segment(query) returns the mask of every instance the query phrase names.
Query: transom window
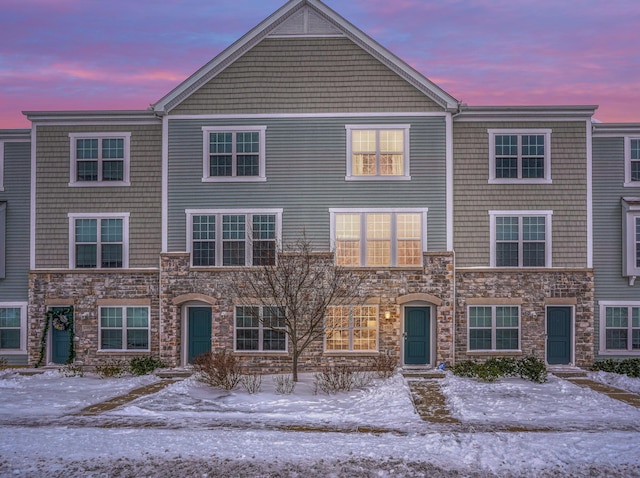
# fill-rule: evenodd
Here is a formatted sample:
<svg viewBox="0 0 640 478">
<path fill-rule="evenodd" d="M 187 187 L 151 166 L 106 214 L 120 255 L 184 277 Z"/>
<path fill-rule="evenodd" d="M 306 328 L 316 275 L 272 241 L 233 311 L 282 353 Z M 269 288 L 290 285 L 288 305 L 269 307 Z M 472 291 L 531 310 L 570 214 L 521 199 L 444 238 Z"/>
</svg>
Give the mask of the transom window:
<svg viewBox="0 0 640 478">
<path fill-rule="evenodd" d="M 625 186 L 633 186 L 640 187 L 640 138 L 625 137 Z"/>
<path fill-rule="evenodd" d="M 412 210 L 388 212 L 371 210 L 366 212 L 332 209 L 332 234 L 337 264 L 343 266 L 361 266 L 365 267 L 386 266 L 420 266 L 422 262 L 422 254 L 426 240 L 425 228 L 426 220 L 426 210 Z"/>
<path fill-rule="evenodd" d="M 89 186 L 94 185 L 107 186 L 111 185 L 116 186 L 129 185 L 130 133 L 70 133 L 71 145 L 71 185 Z"/>
<path fill-rule="evenodd" d="M 70 244 L 70 268 L 128 268 L 128 214 L 115 213 L 102 215 L 86 214 L 69 214 L 70 222 L 70 235 L 73 239 Z"/>
<path fill-rule="evenodd" d="M 268 210 L 251 212 L 198 210 L 187 210 L 190 229 L 189 243 L 191 248 L 192 266 L 199 267 L 260 265 L 274 265 L 276 258 L 276 247 L 280 236 L 281 210 Z"/>
<path fill-rule="evenodd" d="M 99 308 L 100 318 L 100 350 L 125 350 L 130 351 L 149 350 L 149 308 L 136 306 L 108 307 L 103 307 Z"/>
<path fill-rule="evenodd" d="M 19 307 L 12 307 L 0 306 L 0 350 L 4 353 L 8 351 L 19 351 L 25 349 L 26 345 L 24 340 L 22 312 L 23 308 Z"/>
<path fill-rule="evenodd" d="M 287 342 L 284 321 L 284 317 L 281 310 L 274 306 L 237 306 L 235 309 L 235 351 L 287 351 Z"/>
<path fill-rule="evenodd" d="M 265 180 L 265 137 L 266 127 L 258 126 L 248 126 L 246 127 L 203 127 L 204 141 L 204 160 L 203 181 L 248 181 Z"/>
<path fill-rule="evenodd" d="M 347 179 L 353 180 L 360 179 L 409 179 L 409 125 L 401 125 L 376 126 L 365 125 L 347 125 Z"/>
<path fill-rule="evenodd" d="M 551 211 L 529 211 L 525 212 L 513 211 L 489 211 L 491 227 L 491 267 L 551 267 Z"/>
<path fill-rule="evenodd" d="M 377 351 L 378 321 L 378 306 L 364 305 L 366 306 L 330 306 L 326 308 L 325 323 L 325 351 Z"/>
<path fill-rule="evenodd" d="M 600 349 L 605 352 L 632 353 L 636 353 L 640 354 L 640 303 L 628 304 L 617 304 L 605 302 L 601 302 L 600 314 L 601 334 L 601 340 Z"/>
<path fill-rule="evenodd" d="M 519 350 L 519 326 L 520 310 L 519 306 L 470 306 L 468 310 L 469 328 L 469 332 L 468 349 L 481 351 L 488 350 Z"/>
<path fill-rule="evenodd" d="M 490 156 L 490 165 L 489 182 L 494 183 L 524 182 L 535 183 L 551 183 L 550 164 L 550 144 L 551 130 L 547 129 L 539 130 L 489 130 Z"/>
</svg>

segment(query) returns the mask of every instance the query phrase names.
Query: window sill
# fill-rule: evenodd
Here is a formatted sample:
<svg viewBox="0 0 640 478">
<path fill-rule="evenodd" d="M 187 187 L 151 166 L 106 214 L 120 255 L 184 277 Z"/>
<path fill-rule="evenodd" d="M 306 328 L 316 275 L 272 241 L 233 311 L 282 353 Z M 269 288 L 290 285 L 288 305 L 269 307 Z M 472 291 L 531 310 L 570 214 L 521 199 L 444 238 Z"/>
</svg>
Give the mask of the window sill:
<svg viewBox="0 0 640 478">
<path fill-rule="evenodd" d="M 117 349 L 99 349 L 98 348 L 97 353 L 104 353 L 102 354 L 111 353 L 119 353 L 117 354 L 125 353 L 129 354 L 134 353 L 143 353 L 147 354 L 151 352 L 151 350 L 149 349 L 143 349 L 129 350 L 125 349 L 121 350 Z"/>
<path fill-rule="evenodd" d="M 15 349 L 4 349 L 0 348 L 0 355 L 20 355 L 27 354 L 27 350 Z"/>
<path fill-rule="evenodd" d="M 363 181 L 410 181 L 412 176 L 406 176 L 401 176 L 345 176 L 345 181 L 356 181 L 354 182 Z"/>
<path fill-rule="evenodd" d="M 640 356 L 640 350 L 628 351 L 630 350 L 624 350 L 620 349 L 622 350 L 599 350 L 598 354 L 604 356 Z"/>
<path fill-rule="evenodd" d="M 70 187 L 129 187 L 131 182 L 125 181 L 96 181 L 94 182 L 71 182 L 67 185 Z"/>
<path fill-rule="evenodd" d="M 640 186 L 640 181 L 634 181 L 630 182 L 625 182 L 623 185 L 623 187 L 628 188 L 639 188 Z"/>
<path fill-rule="evenodd" d="M 252 356 L 260 355 L 279 356 L 284 356 L 288 357 L 289 355 L 288 351 L 276 351 L 254 350 L 234 350 L 234 355 L 243 356 L 241 355 Z"/>
<path fill-rule="evenodd" d="M 529 184 L 533 185 L 548 184 L 552 184 L 552 179 L 489 179 L 487 184 L 498 184 L 505 185 L 509 184 L 516 185 Z"/>
<path fill-rule="evenodd" d="M 524 354 L 521 350 L 485 350 L 479 351 L 471 350 L 467 350 L 466 354 L 467 356 L 471 355 L 480 356 L 493 356 L 497 355 L 506 356 L 519 356 Z"/>
<path fill-rule="evenodd" d="M 325 350 L 323 355 L 330 356 L 378 356 L 380 352 L 378 350 L 356 351 L 341 350 L 339 351 L 329 351 Z"/>
<path fill-rule="evenodd" d="M 266 182 L 268 178 L 261 176 L 250 176 L 242 177 L 232 176 L 230 177 L 203 177 L 202 180 L 203 183 L 226 183 L 249 182 Z"/>
</svg>

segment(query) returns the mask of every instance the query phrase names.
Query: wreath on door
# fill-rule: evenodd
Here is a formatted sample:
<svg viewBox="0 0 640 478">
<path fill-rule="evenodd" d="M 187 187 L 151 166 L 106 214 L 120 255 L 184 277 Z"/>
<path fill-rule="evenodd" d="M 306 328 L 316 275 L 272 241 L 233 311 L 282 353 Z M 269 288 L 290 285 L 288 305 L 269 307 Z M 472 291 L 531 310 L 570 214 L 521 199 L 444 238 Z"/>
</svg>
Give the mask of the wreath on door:
<svg viewBox="0 0 640 478">
<path fill-rule="evenodd" d="M 46 311 L 45 316 L 44 325 L 41 340 L 40 353 L 39 358 L 35 366 L 37 368 L 45 361 L 46 351 L 46 345 L 50 324 L 57 330 L 62 331 L 70 331 L 69 336 L 69 353 L 66 362 L 68 364 L 72 363 L 75 358 L 73 316 L 73 307 L 57 307 Z"/>
</svg>

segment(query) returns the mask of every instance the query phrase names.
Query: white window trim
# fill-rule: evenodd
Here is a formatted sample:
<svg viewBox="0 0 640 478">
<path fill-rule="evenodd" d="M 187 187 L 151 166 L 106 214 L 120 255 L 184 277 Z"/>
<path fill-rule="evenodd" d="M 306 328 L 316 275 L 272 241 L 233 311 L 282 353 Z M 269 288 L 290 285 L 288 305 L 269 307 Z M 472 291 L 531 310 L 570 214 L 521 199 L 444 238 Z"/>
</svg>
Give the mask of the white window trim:
<svg viewBox="0 0 640 478">
<path fill-rule="evenodd" d="M 346 173 L 345 180 L 350 181 L 402 181 L 411 180 L 410 171 L 410 131 L 411 125 L 407 124 L 345 124 L 346 134 L 346 144 L 347 148 L 346 161 Z M 384 175 L 368 176 L 352 175 L 352 134 L 353 130 L 400 130 L 404 131 L 404 153 L 403 174 L 395 176 Z"/>
<path fill-rule="evenodd" d="M 111 133 L 69 133 L 70 143 L 70 178 L 69 187 L 115 187 L 130 186 L 130 144 L 131 132 L 113 132 Z M 77 181 L 77 158 L 76 139 L 103 139 L 107 138 L 124 139 L 123 181 Z M 101 171 L 101 163 L 104 159 L 98 158 L 98 170 Z"/>
<path fill-rule="evenodd" d="M 282 245 L 282 217 L 283 209 L 185 209 L 187 225 L 186 230 L 186 237 L 187 251 L 190 255 L 190 266 L 198 269 L 205 268 L 232 268 L 237 266 L 226 266 L 221 265 L 209 266 L 193 266 L 193 216 L 206 215 L 275 215 L 276 219 L 276 250 Z M 216 258 L 222 257 L 222 241 L 216 240 Z M 252 251 L 249 247 L 247 250 L 248 257 L 247 262 L 252 258 Z M 249 263 L 244 266 L 237 267 L 244 267 L 251 266 Z"/>
<path fill-rule="evenodd" d="M 264 308 L 274 307 L 276 306 L 264 305 L 259 305 L 240 304 L 234 305 L 233 314 L 233 336 L 234 352 L 252 354 L 284 354 L 288 353 L 288 349 L 289 337 L 284 326 L 281 330 L 285 335 L 285 350 L 265 350 L 262 348 L 264 343 L 264 330 L 274 330 L 268 327 L 264 327 L 263 320 L 262 320 Z M 255 350 L 237 349 L 237 328 L 236 311 L 238 307 L 258 307 L 259 311 L 258 336 L 258 342 L 259 348 Z M 241 329 L 255 329 L 255 327 L 241 327 Z"/>
<path fill-rule="evenodd" d="M 20 349 L 0 349 L 0 355 L 21 355 L 27 353 L 27 302 L 0 302 L 0 308 L 20 308 Z"/>
<path fill-rule="evenodd" d="M 522 351 L 521 309 L 520 305 L 512 304 L 489 304 L 483 305 L 477 304 L 467 305 L 467 352 L 471 353 L 482 352 L 509 353 Z M 496 310 L 497 307 L 516 307 L 518 310 L 518 349 L 496 349 L 496 332 L 498 329 L 496 325 L 496 321 L 497 317 Z M 470 349 L 470 331 L 473 329 L 478 329 L 478 327 L 471 327 L 470 322 L 470 309 L 476 307 L 490 307 L 492 311 L 491 321 L 492 319 L 491 330 L 491 335 L 492 349 Z M 514 327 L 507 327 L 508 329 L 512 329 Z"/>
<path fill-rule="evenodd" d="M 640 187 L 640 181 L 631 181 L 631 140 L 640 140 L 640 136 L 625 136 L 624 139 L 625 177 L 624 187 Z"/>
<path fill-rule="evenodd" d="M 98 307 L 98 329 L 99 333 L 98 340 L 98 352 L 141 353 L 150 352 L 151 342 L 151 322 L 150 307 L 143 305 L 117 305 L 102 305 Z M 126 325 L 126 310 L 129 308 L 147 308 L 147 318 L 148 322 L 147 331 L 147 339 L 148 347 L 145 349 L 130 349 L 126 348 L 118 349 L 102 349 L 102 334 L 103 328 L 101 324 L 101 310 L 104 308 L 118 308 L 123 309 L 122 344 L 125 345 L 127 340 L 126 333 L 128 329 Z M 133 327 L 134 330 L 140 330 L 143 328 L 137 327 Z"/>
<path fill-rule="evenodd" d="M 360 305 L 344 305 L 348 307 L 350 312 L 349 322 L 347 330 L 349 331 L 349 348 L 345 350 L 329 349 L 327 347 L 327 334 L 325 329 L 323 344 L 323 351 L 327 354 L 361 354 L 374 353 L 379 351 L 380 327 L 380 317 L 379 306 L 371 304 L 364 304 Z M 359 306 L 375 307 L 376 311 L 376 334 L 375 349 L 369 349 L 353 350 L 353 333 L 354 332 L 352 311 L 354 307 L 361 307 Z"/>
<path fill-rule="evenodd" d="M 121 270 L 129 268 L 129 221 L 130 213 L 68 213 L 69 223 L 69 269 L 90 271 L 97 270 Z M 108 219 L 110 218 L 123 219 L 123 263 L 122 268 L 103 268 L 99 267 L 93 268 L 81 268 L 79 269 L 75 267 L 75 219 Z"/>
<path fill-rule="evenodd" d="M 267 126 L 260 126 L 252 125 L 246 126 L 241 125 L 237 126 L 206 126 L 202 127 L 203 135 L 203 171 L 202 182 L 263 182 L 267 180 L 266 175 L 266 132 Z M 211 176 L 209 165 L 210 158 L 209 151 L 209 133 L 214 132 L 259 132 L 259 176 Z M 236 170 L 231 173 L 235 174 Z"/>
<path fill-rule="evenodd" d="M 541 267 L 526 267 L 520 266 L 507 268 L 512 269 L 535 269 L 548 268 L 552 267 L 552 220 L 553 210 L 515 210 L 511 211 L 505 210 L 490 210 L 488 213 L 490 217 L 490 267 L 496 268 L 496 217 L 518 217 L 545 216 L 545 266 Z"/>
<path fill-rule="evenodd" d="M 636 221 L 640 216 L 640 197 L 622 198 L 622 236 L 623 240 L 622 251 L 622 258 L 623 276 L 629 278 L 629 285 L 633 286 L 637 277 L 640 276 L 640 268 L 636 263 L 636 237 L 635 233 L 636 229 Z"/>
<path fill-rule="evenodd" d="M 5 141 L 0 141 L 0 192 L 4 191 L 4 166 L 5 146 Z"/>
<path fill-rule="evenodd" d="M 412 213 L 419 213 L 422 217 L 422 224 L 421 253 L 427 252 L 427 222 L 428 208 L 330 208 L 330 237 L 331 251 L 336 253 L 336 214 L 360 214 L 362 222 L 364 220 L 364 216 L 369 213 L 393 214 Z M 391 234 L 392 254 L 392 264 L 388 266 L 368 266 L 361 263 L 359 266 L 348 266 L 351 267 L 365 267 L 369 268 L 382 267 L 402 267 L 413 268 L 422 267 L 423 263 L 419 266 L 397 266 L 394 253 L 394 249 L 393 245 L 397 243 L 397 235 L 395 229 L 392 228 Z M 363 252 L 366 247 L 366 238 L 361 238 L 361 259 L 367 255 Z M 366 231 L 366 229 L 361 228 L 361 231 Z"/>
<path fill-rule="evenodd" d="M 640 301 L 598 301 L 599 307 L 599 355 L 626 356 L 632 355 L 635 356 L 640 356 L 640 350 L 612 350 L 606 349 L 606 307 L 626 307 L 630 308 L 635 307 L 640 307 Z M 628 325 L 629 330 L 631 330 L 631 322 Z"/>
<path fill-rule="evenodd" d="M 551 129 L 488 129 L 489 139 L 489 184 L 552 184 L 551 165 Z M 518 135 L 519 138 L 523 135 L 545 135 L 544 165 L 544 178 L 496 178 L 495 170 L 496 166 L 495 157 L 495 135 Z M 518 169 L 521 170 L 522 164 L 521 159 L 520 140 L 519 140 L 518 155 Z"/>
</svg>

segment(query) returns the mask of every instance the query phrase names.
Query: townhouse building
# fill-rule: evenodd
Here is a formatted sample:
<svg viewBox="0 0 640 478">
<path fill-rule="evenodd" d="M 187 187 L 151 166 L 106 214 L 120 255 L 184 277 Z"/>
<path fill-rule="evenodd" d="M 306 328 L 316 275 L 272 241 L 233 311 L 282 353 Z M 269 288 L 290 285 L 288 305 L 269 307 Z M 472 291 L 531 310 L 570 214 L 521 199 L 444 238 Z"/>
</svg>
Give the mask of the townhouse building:
<svg viewBox="0 0 640 478">
<path fill-rule="evenodd" d="M 499 356 L 536 356 L 550 364 L 586 366 L 602 354 L 598 346 L 608 325 L 594 323 L 603 313 L 596 304 L 599 258 L 610 252 L 598 234 L 601 194 L 591 156 L 607 126 L 591 124 L 595 106 L 529 107 L 477 107 L 465 106 L 318 0 L 291 0 L 145 111 L 26 112 L 33 128 L 19 133 L 22 143 L 4 142 L 5 162 L 20 145 L 25 162 L 30 211 L 17 217 L 30 219 L 30 236 L 15 243 L 24 248 L 23 281 L 5 306 L 20 302 L 20 361 L 31 364 L 78 362 L 88 365 L 152 354 L 172 366 L 187 366 L 199 353 L 221 349 L 232 350 L 247 367 L 276 372 L 289 365 L 292 356 L 285 334 L 270 326 L 268 297 L 248 304 L 237 300 L 231 283 L 237 270 L 275 263 L 280 247 L 303 237 L 338 266 L 356 271 L 362 278 L 362 301 L 326 310 L 332 326 L 301 358 L 300 366 L 309 371 L 333 363 L 365 364 L 381 354 L 395 356 L 402 367 L 419 367 Z M 612 309 L 617 317 L 625 306 L 634 324 L 633 281 L 624 279 L 629 295 L 598 295 L 600 301 L 624 301 Z M 629 217 L 635 218 L 638 200 L 622 192 Z M 637 145 L 627 137 L 614 139 L 620 153 L 621 144 Z M 619 234 L 632 234 L 618 223 Z"/>
</svg>

